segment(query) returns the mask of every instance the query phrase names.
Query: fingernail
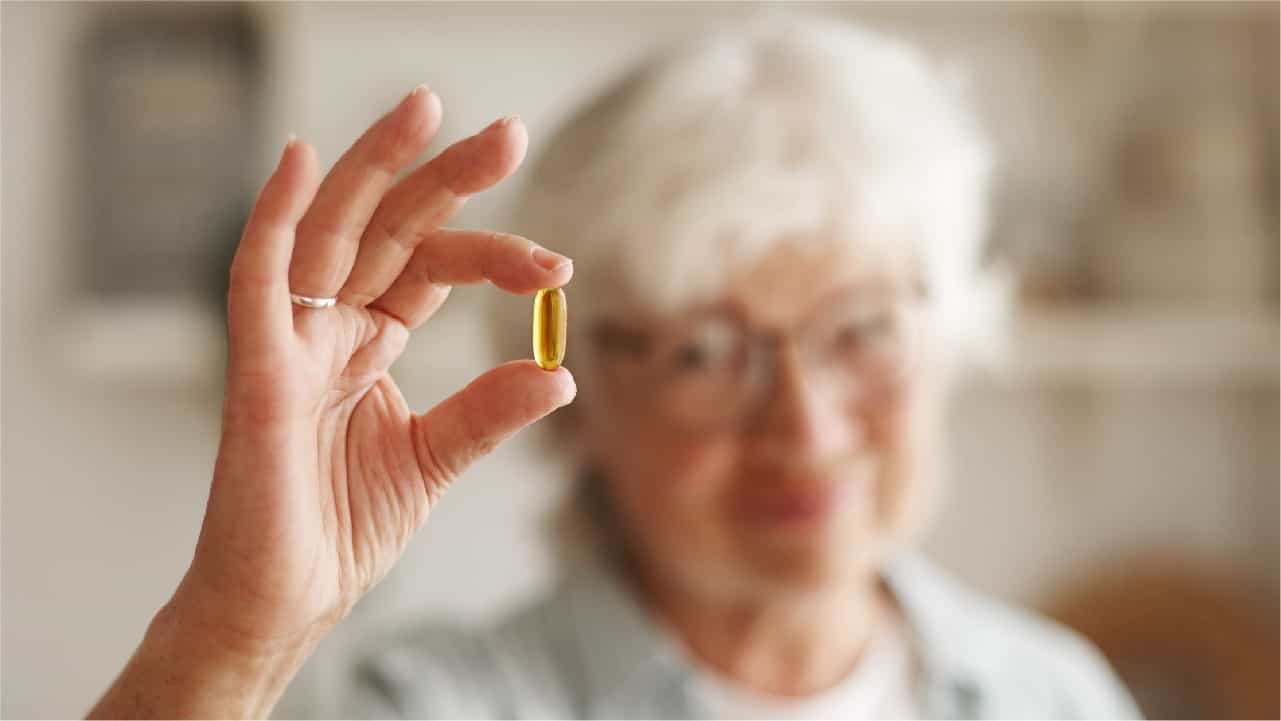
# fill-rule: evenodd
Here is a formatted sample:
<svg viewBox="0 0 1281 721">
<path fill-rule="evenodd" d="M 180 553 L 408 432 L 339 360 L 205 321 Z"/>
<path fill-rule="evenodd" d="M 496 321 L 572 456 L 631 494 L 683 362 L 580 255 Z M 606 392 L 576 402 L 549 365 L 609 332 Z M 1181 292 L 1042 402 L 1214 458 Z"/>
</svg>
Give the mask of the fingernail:
<svg viewBox="0 0 1281 721">
<path fill-rule="evenodd" d="M 404 97 L 398 107 L 398 108 L 402 108 L 408 105 L 416 98 L 430 91 L 425 84 L 420 84 Z"/>
<path fill-rule="evenodd" d="M 548 271 L 555 271 L 572 263 L 571 259 L 538 246 L 535 246 L 531 252 L 532 258 L 535 264 Z"/>
<path fill-rule="evenodd" d="M 519 115 L 510 115 L 501 118 L 495 121 L 488 126 L 485 131 L 501 128 L 511 124 L 519 119 Z"/>
<path fill-rule="evenodd" d="M 569 370 L 562 365 L 562 368 L 565 368 L 568 382 L 569 380 L 570 394 L 569 399 L 565 405 L 567 405 L 573 401 L 576 397 L 577 391 L 576 381 L 571 373 L 567 371 Z"/>
<path fill-rule="evenodd" d="M 395 114 L 402 110 L 408 108 L 411 103 L 417 97 L 428 91 L 427 85 L 419 85 L 412 90 L 396 104 L 396 109 L 390 114 Z"/>
<path fill-rule="evenodd" d="M 297 137 L 294 133 L 290 132 L 287 137 L 287 140 L 282 150 L 280 161 L 282 163 L 290 148 L 297 141 Z"/>
</svg>

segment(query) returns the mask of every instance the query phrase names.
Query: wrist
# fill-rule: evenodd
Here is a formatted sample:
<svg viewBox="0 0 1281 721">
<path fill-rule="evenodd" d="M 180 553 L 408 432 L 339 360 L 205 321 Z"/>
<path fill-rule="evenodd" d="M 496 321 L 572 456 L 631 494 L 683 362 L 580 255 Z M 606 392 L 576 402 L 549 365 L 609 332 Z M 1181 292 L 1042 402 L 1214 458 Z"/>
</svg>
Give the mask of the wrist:
<svg viewBox="0 0 1281 721">
<path fill-rule="evenodd" d="M 302 636 L 274 638 L 252 637 L 233 628 L 211 623 L 208 619 L 222 615 L 208 613 L 201 600 L 176 596 L 157 613 L 143 642 L 173 659 L 189 659 L 191 675 L 209 681 L 210 689 L 240 703 L 239 713 L 229 708 L 228 712 L 240 717 L 265 718 L 324 634 L 319 631 Z"/>
<path fill-rule="evenodd" d="M 177 595 L 156 614 L 132 659 L 90 716 L 104 718 L 266 718 L 317 643 L 320 637 L 284 641 L 246 643 L 243 639 L 211 627 L 200 615 L 198 606 Z"/>
<path fill-rule="evenodd" d="M 173 596 L 157 614 L 152 625 L 154 632 L 170 637 L 173 642 L 185 647 L 198 647 L 215 657 L 251 666 L 272 667 L 287 663 L 298 656 L 305 657 L 336 624 L 339 618 L 329 619 L 328 614 L 301 624 L 297 607 L 282 611 L 275 602 L 261 607 L 242 597 L 228 597 L 195 580 L 190 571 Z"/>
</svg>

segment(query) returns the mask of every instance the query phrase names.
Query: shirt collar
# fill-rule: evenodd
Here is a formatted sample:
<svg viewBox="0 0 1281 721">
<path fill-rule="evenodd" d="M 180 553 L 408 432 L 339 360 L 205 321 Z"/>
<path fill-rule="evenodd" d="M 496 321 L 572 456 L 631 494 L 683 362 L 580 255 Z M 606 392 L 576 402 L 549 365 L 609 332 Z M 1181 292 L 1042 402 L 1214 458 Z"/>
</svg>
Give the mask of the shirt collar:
<svg viewBox="0 0 1281 721">
<path fill-rule="evenodd" d="M 688 716 L 684 683 L 690 677 L 682 656 L 674 647 L 666 631 L 645 610 L 615 574 L 595 565 L 573 572 L 563 588 L 577 634 L 587 696 L 595 714 L 602 717 L 625 717 L 629 709 L 652 708 L 655 703 L 668 705 L 673 715 Z M 910 551 L 897 552 L 883 568 L 882 577 L 903 612 L 912 649 L 921 665 L 924 712 L 933 717 L 962 718 L 980 715 L 982 670 L 972 652 L 974 646 L 958 634 L 971 625 L 963 617 L 965 604 L 956 603 L 958 594 L 966 593 L 924 559 Z"/>
<path fill-rule="evenodd" d="M 965 591 L 922 557 L 913 552 L 900 551 L 884 566 L 883 577 L 903 612 L 913 649 L 920 664 L 924 709 L 928 716 L 947 718 L 973 718 L 981 715 L 983 670 L 975 653 L 980 646 L 966 637 L 966 629 L 973 627 L 973 619 L 964 618 L 966 605 L 958 602 Z"/>
<path fill-rule="evenodd" d="M 653 707 L 659 691 L 674 683 L 678 689 L 684 670 L 667 634 L 639 603 L 615 574 L 597 565 L 575 571 L 566 582 L 566 605 L 573 618 L 581 658 L 584 662 L 583 679 L 593 717 L 620 718 L 637 709 Z M 672 697 L 670 692 L 667 701 L 680 704 L 684 699 Z"/>
</svg>

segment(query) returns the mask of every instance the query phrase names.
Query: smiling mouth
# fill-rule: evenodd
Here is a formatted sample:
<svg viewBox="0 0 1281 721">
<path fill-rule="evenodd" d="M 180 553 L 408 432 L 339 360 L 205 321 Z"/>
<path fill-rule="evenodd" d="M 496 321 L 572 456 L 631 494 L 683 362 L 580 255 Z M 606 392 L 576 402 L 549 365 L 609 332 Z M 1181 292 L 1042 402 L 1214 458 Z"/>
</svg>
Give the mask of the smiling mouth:
<svg viewBox="0 0 1281 721">
<path fill-rule="evenodd" d="M 844 472 L 789 479 L 772 488 L 754 493 L 742 506 L 748 521 L 773 527 L 793 527 L 814 525 L 827 521 L 847 502 L 859 502 L 873 484 L 875 462 L 871 459 L 864 459 L 839 469 Z"/>
<path fill-rule="evenodd" d="M 750 514 L 754 520 L 766 522 L 771 525 L 789 525 L 814 523 L 828 518 L 838 505 L 845 491 L 845 484 L 831 484 L 826 483 L 796 490 L 776 493 L 752 503 Z"/>
</svg>

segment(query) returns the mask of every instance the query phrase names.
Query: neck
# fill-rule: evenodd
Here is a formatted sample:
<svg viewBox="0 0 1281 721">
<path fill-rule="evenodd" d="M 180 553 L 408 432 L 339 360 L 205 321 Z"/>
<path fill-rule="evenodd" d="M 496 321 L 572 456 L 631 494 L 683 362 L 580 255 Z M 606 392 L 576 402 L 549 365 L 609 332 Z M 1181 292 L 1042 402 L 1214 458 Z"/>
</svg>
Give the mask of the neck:
<svg viewBox="0 0 1281 721">
<path fill-rule="evenodd" d="M 809 593 L 751 600 L 706 596 L 657 579 L 643 579 L 645 597 L 662 620 L 675 631 L 690 653 L 724 676 L 758 692 L 769 695 L 802 697 L 818 693 L 836 685 L 852 671 L 868 644 L 892 614 L 892 602 L 874 573 L 847 584 Z"/>
</svg>

